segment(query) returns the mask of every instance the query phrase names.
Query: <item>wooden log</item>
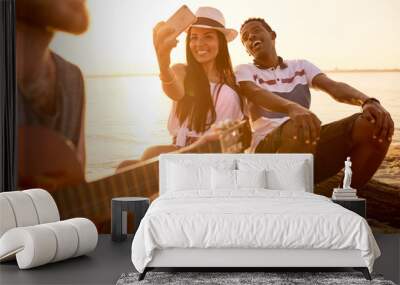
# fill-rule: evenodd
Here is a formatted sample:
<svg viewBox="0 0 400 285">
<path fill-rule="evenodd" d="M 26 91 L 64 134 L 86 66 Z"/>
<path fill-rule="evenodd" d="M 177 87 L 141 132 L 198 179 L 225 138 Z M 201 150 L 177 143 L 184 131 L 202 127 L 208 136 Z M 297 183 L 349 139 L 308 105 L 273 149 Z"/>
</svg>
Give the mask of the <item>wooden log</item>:
<svg viewBox="0 0 400 285">
<path fill-rule="evenodd" d="M 393 228 L 392 230 L 396 232 L 400 232 L 400 188 L 396 186 L 391 185 L 374 180 L 370 180 L 362 189 L 358 189 L 357 196 L 367 199 L 367 219 L 371 219 L 371 223 L 378 227 Z M 314 191 L 317 194 L 323 195 L 329 197 L 333 196 L 332 195 L 333 188 L 338 187 L 343 176 L 342 173 L 336 175 L 316 185 Z"/>
</svg>

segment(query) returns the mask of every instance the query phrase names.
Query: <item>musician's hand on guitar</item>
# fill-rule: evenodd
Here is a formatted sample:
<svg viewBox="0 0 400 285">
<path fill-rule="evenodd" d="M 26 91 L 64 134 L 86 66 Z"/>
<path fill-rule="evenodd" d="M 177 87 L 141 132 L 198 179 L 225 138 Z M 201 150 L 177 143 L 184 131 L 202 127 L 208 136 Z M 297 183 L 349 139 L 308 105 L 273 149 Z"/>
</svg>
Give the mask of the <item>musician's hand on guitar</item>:
<svg viewBox="0 0 400 285">
<path fill-rule="evenodd" d="M 18 134 L 20 138 L 27 138 L 19 140 L 18 149 L 18 183 L 20 188 L 43 188 L 49 191 L 54 190 L 58 190 L 62 188 L 79 184 L 85 181 L 85 174 L 76 151 L 73 144 L 58 133 L 47 128 L 34 126 L 19 127 Z"/>
</svg>

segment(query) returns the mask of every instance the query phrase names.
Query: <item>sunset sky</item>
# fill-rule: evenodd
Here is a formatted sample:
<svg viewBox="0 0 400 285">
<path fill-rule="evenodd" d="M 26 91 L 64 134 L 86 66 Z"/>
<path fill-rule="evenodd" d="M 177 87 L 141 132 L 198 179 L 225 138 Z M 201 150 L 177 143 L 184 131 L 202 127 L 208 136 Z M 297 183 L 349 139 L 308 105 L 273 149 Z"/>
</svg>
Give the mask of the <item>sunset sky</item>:
<svg viewBox="0 0 400 285">
<path fill-rule="evenodd" d="M 156 23 L 167 18 L 184 3 L 194 12 L 201 6 L 214 6 L 224 13 L 227 27 L 239 29 L 242 22 L 249 17 L 263 17 L 277 33 L 277 53 L 285 58 L 306 58 L 323 69 L 338 69 L 400 68 L 400 0 L 340 0 L 330 1 L 308 0 L 282 0 L 278 1 L 264 0 L 235 1 L 231 0 L 208 1 L 190 0 L 183 1 L 175 0 L 150 0 L 146 1 L 130 0 L 89 0 L 87 3 L 91 21 L 89 29 L 84 35 L 76 36 L 58 33 L 52 43 L 52 48 L 69 60 L 80 66 L 85 75 L 102 75 L 148 73 L 157 73 L 158 69 L 154 49 L 152 45 L 152 29 Z M 232 59 L 234 65 L 251 61 L 244 49 L 238 37 L 229 47 Z M 178 47 L 173 51 L 172 62 L 184 62 L 184 35 L 180 35 Z"/>
</svg>

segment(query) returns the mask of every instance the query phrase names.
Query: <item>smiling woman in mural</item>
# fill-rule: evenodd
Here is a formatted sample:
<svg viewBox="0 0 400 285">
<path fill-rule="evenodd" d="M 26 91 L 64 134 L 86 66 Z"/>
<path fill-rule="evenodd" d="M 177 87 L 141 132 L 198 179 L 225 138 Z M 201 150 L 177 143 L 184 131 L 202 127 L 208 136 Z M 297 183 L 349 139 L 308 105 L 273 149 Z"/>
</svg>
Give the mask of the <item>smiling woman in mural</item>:
<svg viewBox="0 0 400 285">
<path fill-rule="evenodd" d="M 197 20 L 188 31 L 186 41 L 186 54 L 187 64 L 176 64 L 171 67 L 170 60 L 171 50 L 179 43 L 173 35 L 175 30 L 165 22 L 158 23 L 154 29 L 153 39 L 159 65 L 162 87 L 166 95 L 173 100 L 172 110 L 168 122 L 168 129 L 173 138 L 173 145 L 154 146 L 146 150 L 142 155 L 142 159 L 147 159 L 158 155 L 162 153 L 176 150 L 180 147 L 186 146 L 194 142 L 203 134 L 210 130 L 212 124 L 229 119 L 239 119 L 243 117 L 241 100 L 236 91 L 236 85 L 227 44 L 237 36 L 237 31 L 225 28 L 225 21 L 221 12 L 215 8 L 207 7 L 200 7 L 196 13 Z"/>
</svg>

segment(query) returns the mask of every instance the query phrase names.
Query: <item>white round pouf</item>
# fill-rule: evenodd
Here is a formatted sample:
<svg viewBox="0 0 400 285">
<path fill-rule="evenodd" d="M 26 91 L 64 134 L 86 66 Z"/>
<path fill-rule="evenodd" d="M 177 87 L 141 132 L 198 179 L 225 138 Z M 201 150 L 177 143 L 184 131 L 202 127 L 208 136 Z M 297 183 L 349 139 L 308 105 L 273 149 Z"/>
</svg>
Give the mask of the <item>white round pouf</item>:
<svg viewBox="0 0 400 285">
<path fill-rule="evenodd" d="M 97 245 L 98 239 L 98 234 L 97 229 L 93 222 L 85 218 L 74 218 L 64 221 L 71 224 L 76 230 L 78 234 L 79 241 L 78 242 L 78 248 L 74 256 L 74 257 L 85 254 L 95 249 Z"/>
<path fill-rule="evenodd" d="M 32 200 L 36 209 L 39 221 L 39 224 L 49 223 L 59 221 L 60 217 L 58 209 L 56 204 L 53 198 L 50 193 L 42 189 L 28 189 L 21 192 L 28 194 Z"/>
<path fill-rule="evenodd" d="M 0 192 L 0 238 L 6 232 L 10 229 L 14 228 L 17 226 L 13 210 L 7 198 L 3 197 Z"/>
<path fill-rule="evenodd" d="M 17 227 L 31 226 L 39 223 L 37 213 L 34 205 L 32 200 L 29 195 L 21 191 L 14 191 L 10 192 L 4 192 L 0 194 L 9 201 L 14 213 Z"/>
<path fill-rule="evenodd" d="M 42 189 L 31 189 L 23 191 L 13 191 L 0 193 L 0 262 L 16 259 L 20 269 L 27 269 L 85 254 L 95 249 L 98 241 L 98 235 L 96 227 L 93 222 L 85 218 L 75 218 L 63 221 L 59 221 L 60 217 L 57 206 L 52 196 L 46 191 Z"/>
<path fill-rule="evenodd" d="M 57 245 L 56 237 L 51 229 L 37 225 L 37 226 L 22 227 L 9 230 L 2 236 L 0 246 L 0 257 L 7 255 L 16 255 L 17 262 L 20 269 L 26 269 L 42 265 L 51 262 L 56 253 Z"/>
<path fill-rule="evenodd" d="M 46 227 L 52 230 L 56 236 L 57 246 L 56 254 L 55 255 L 51 262 L 55 262 L 73 257 L 76 252 L 78 248 L 78 235 L 76 231 L 70 223 L 66 223 L 65 221 L 60 222 L 47 223 L 40 226 Z"/>
</svg>

